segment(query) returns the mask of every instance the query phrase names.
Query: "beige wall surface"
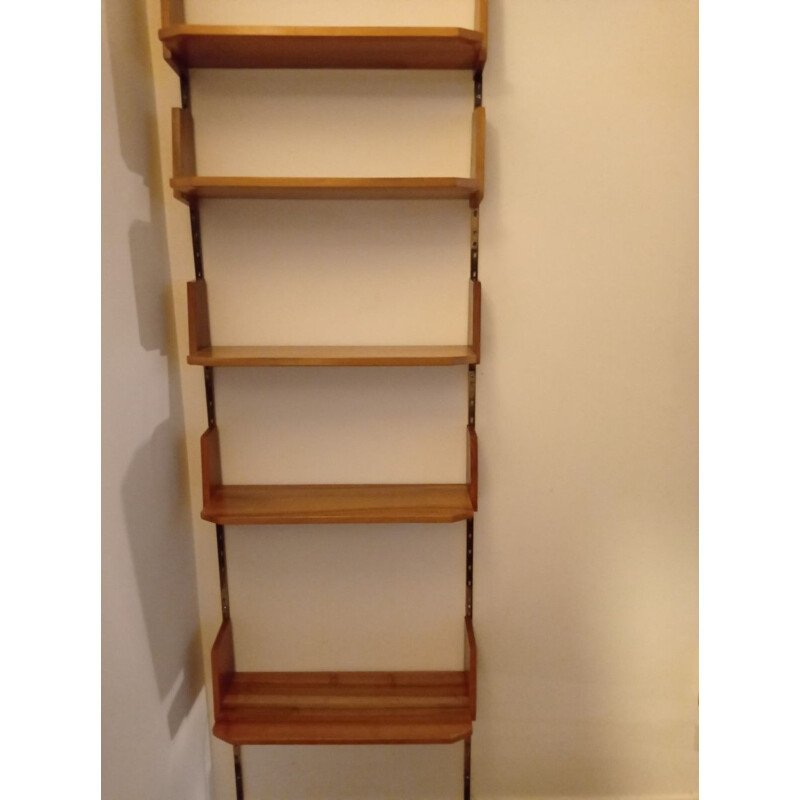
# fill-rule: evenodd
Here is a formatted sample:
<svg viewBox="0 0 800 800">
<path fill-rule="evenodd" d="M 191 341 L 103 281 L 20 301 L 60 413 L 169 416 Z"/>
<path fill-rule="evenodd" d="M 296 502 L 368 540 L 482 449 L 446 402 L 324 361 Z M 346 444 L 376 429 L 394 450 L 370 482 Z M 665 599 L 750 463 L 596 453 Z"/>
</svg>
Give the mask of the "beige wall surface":
<svg viewBox="0 0 800 800">
<path fill-rule="evenodd" d="M 184 426 L 164 216 L 149 45 L 144 3 L 107 3 L 103 4 L 102 37 L 102 305 L 102 418 L 102 793 L 104 800 L 200 800 L 211 797 L 209 743 L 198 619 L 196 571 L 188 496 Z"/>
<path fill-rule="evenodd" d="M 487 113 L 486 196 L 481 212 L 484 354 L 478 373 L 477 425 L 481 447 L 480 509 L 476 521 L 475 622 L 479 648 L 479 707 L 473 742 L 473 794 L 477 798 L 610 797 L 691 797 L 697 793 L 697 292 L 697 6 L 692 0 L 491 0 L 489 56 L 483 83 Z M 207 201 L 200 210 L 214 340 L 218 343 L 457 343 L 465 338 L 469 212 L 458 202 Z M 228 528 L 229 576 L 238 661 L 243 669 L 455 668 L 462 655 L 464 525 Z M 207 174 L 344 175 L 467 174 L 471 85 L 468 74 L 289 70 L 192 73 L 199 169 Z M 465 375 L 459 368 L 217 370 L 217 403 L 226 481 L 259 482 L 459 481 L 464 469 Z M 247 798 L 442 798 L 459 796 L 461 749 L 457 747 L 243 748 Z M 470 24 L 472 0 L 297 2 L 186 0 L 189 21 L 295 24 Z M 181 364 L 204 662 L 220 622 L 214 526 L 200 521 L 199 438 L 206 425 L 201 370 Z M 187 350 L 185 284 L 193 275 L 187 210 L 163 188 L 181 362 Z M 179 104 L 178 82 L 157 46 L 158 0 L 147 0 L 162 160 L 170 158 L 170 107 Z M 212 739 L 215 798 L 234 798 L 231 748 Z"/>
</svg>

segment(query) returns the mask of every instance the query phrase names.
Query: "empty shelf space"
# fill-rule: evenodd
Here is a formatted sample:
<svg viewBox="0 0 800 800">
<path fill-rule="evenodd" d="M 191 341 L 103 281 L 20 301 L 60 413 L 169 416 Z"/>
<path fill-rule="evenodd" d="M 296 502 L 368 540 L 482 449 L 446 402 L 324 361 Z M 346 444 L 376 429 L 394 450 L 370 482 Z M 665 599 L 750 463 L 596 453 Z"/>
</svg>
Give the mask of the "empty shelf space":
<svg viewBox="0 0 800 800">
<path fill-rule="evenodd" d="M 465 365 L 477 363 L 477 356 L 472 347 L 465 346 L 256 346 L 213 346 L 200 349 L 188 356 L 188 363 L 195 365 L 224 367 L 229 366 L 248 366 L 255 367 L 278 366 L 432 366 Z"/>
<path fill-rule="evenodd" d="M 203 500 L 202 519 L 221 525 L 323 524 L 349 523 L 447 523 L 471 519 L 477 509 L 477 437 L 472 427 L 467 427 L 467 476 L 465 484 L 327 484 L 303 485 L 223 485 L 218 428 L 212 425 L 201 437 Z"/>
<path fill-rule="evenodd" d="M 470 737 L 475 716 L 476 648 L 471 619 L 465 619 L 465 671 L 391 672 L 236 672 L 233 650 L 233 634 L 230 620 L 224 621 L 213 647 L 211 656 L 215 719 L 214 734 L 228 743 L 243 745 L 274 744 L 368 744 L 449 743 Z"/>
<path fill-rule="evenodd" d="M 168 61 L 180 70 L 188 68 L 308 68 L 387 69 L 480 69 L 485 61 L 486 38 L 482 32 L 460 28 L 390 27 L 285 27 L 263 26 L 213 26 L 180 24 L 161 29 L 158 36 L 164 44 Z"/>
<path fill-rule="evenodd" d="M 211 344 L 211 335 L 207 284 L 204 278 L 187 283 L 189 346 L 188 363 L 207 367 L 343 366 L 441 366 L 478 364 L 480 360 L 480 329 L 481 287 L 479 281 L 470 281 L 467 345 L 395 346 L 220 346 Z"/>
<path fill-rule="evenodd" d="M 173 176 L 169 182 L 175 196 L 186 203 L 196 199 L 467 199 L 473 208 L 477 208 L 483 196 L 485 133 L 485 109 L 479 106 L 473 111 L 471 170 L 470 177 L 228 177 L 197 176 L 193 120 L 190 110 L 183 108 L 173 108 Z"/>
</svg>

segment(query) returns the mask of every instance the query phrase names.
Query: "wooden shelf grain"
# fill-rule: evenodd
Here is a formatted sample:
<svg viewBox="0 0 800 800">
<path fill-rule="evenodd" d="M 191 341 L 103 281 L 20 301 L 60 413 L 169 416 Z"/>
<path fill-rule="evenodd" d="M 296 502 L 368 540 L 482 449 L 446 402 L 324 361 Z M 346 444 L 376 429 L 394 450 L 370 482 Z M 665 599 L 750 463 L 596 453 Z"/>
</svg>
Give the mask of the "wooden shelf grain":
<svg viewBox="0 0 800 800">
<path fill-rule="evenodd" d="M 188 364 L 215 367 L 326 366 L 434 366 L 465 365 L 477 363 L 477 353 L 469 346 L 447 346 L 213 346 L 201 349 L 187 357 Z"/>
<path fill-rule="evenodd" d="M 478 182 L 471 178 L 447 177 L 318 178 L 304 177 L 208 177 L 191 176 L 171 178 L 170 184 L 179 199 L 187 201 L 193 198 L 208 199 L 343 199 L 471 199 L 479 190 Z"/>
<path fill-rule="evenodd" d="M 235 672 L 232 624 L 229 619 L 223 622 L 211 653 L 215 721 L 214 735 L 227 742 L 240 745 L 281 744 L 398 744 L 451 743 L 470 737 L 475 716 L 476 650 L 471 620 L 465 619 L 465 671 L 391 672 L 307 672 L 303 673 Z"/>
<path fill-rule="evenodd" d="M 477 508 L 477 437 L 473 427 L 467 426 L 467 468 L 465 484 L 325 484 L 303 485 L 229 485 L 223 484 L 218 427 L 212 426 L 201 436 L 201 451 L 203 494 L 202 519 L 220 525 L 408 523 L 448 523 L 472 519 Z"/>
<path fill-rule="evenodd" d="M 234 525 L 369 523 L 449 523 L 472 518 L 474 513 L 467 486 L 460 484 L 387 484 L 363 485 L 341 484 L 337 485 L 223 485 L 216 488 L 204 502 L 201 518 L 217 524 Z"/>
<path fill-rule="evenodd" d="M 451 27 L 320 27 L 220 26 L 176 24 L 159 30 L 159 36 L 165 48 L 167 60 L 179 71 L 189 68 L 310 68 L 383 69 L 481 69 L 485 60 L 486 38 L 482 31 Z"/>
</svg>

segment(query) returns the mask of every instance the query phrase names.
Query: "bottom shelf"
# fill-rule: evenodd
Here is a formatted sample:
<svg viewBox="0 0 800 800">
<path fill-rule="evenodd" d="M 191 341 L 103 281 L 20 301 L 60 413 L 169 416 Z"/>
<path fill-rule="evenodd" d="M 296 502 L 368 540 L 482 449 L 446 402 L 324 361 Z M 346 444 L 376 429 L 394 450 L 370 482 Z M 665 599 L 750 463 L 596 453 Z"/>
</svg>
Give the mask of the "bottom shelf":
<svg viewBox="0 0 800 800">
<path fill-rule="evenodd" d="M 391 672 L 237 673 L 234 666 L 232 629 L 230 620 L 224 621 L 212 650 L 212 666 L 215 718 L 214 735 L 234 745 L 297 744 L 411 744 L 453 743 L 470 737 L 475 716 L 476 649 L 471 620 L 466 619 L 465 671 Z"/>
</svg>

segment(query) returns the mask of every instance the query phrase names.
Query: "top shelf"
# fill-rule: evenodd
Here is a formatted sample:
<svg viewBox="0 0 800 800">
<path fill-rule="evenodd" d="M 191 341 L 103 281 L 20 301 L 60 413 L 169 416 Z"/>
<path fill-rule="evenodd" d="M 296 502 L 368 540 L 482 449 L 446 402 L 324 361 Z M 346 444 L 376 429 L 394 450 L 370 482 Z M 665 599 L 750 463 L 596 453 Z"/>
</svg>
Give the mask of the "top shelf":
<svg viewBox="0 0 800 800">
<path fill-rule="evenodd" d="M 453 28 L 301 27 L 209 26 L 180 24 L 160 29 L 159 36 L 166 49 L 168 60 L 180 71 L 187 68 L 306 68 L 382 69 L 481 69 L 485 59 L 485 36 L 481 31 Z"/>
<path fill-rule="evenodd" d="M 158 35 L 164 46 L 165 58 L 176 71 L 183 73 L 189 68 L 246 68 L 425 69 L 481 70 L 486 59 L 488 0 L 475 0 L 474 29 L 455 27 L 296 27 L 187 24 L 183 0 L 162 0 L 162 27 Z"/>
</svg>

